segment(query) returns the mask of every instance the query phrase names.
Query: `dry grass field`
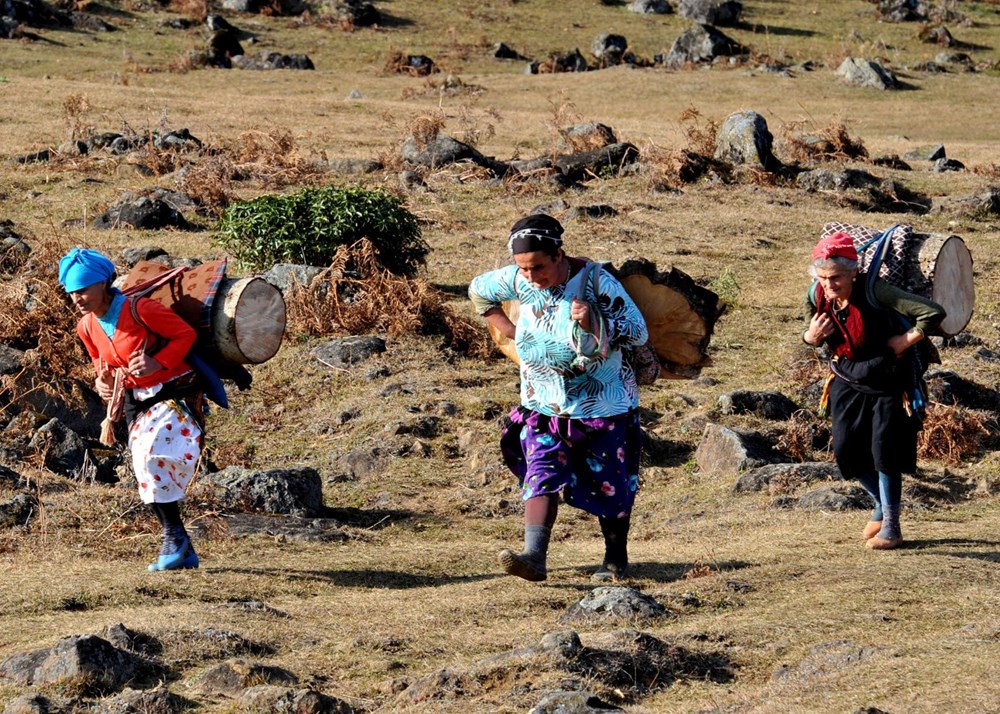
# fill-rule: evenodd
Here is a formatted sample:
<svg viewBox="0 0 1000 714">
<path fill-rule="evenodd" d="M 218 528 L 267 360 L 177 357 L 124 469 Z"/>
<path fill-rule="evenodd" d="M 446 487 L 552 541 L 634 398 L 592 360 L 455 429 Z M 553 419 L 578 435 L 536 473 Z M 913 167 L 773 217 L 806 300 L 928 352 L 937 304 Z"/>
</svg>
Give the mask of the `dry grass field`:
<svg viewBox="0 0 1000 714">
<path fill-rule="evenodd" d="M 162 25 L 184 11 L 127 1 L 90 6 L 120 29 L 110 33 L 38 30 L 39 40 L 0 40 L 0 212 L 38 253 L 88 245 L 117 258 L 125 247 L 156 245 L 179 257 L 218 258 L 211 217 L 196 218 L 196 231 L 95 230 L 89 223 L 124 191 L 175 185 L 172 172 L 144 177 L 128 156 L 61 157 L 47 163 L 15 164 L 13 158 L 98 131 L 187 129 L 206 144 L 231 153 L 253 141 L 286 143 L 258 156 L 274 169 L 228 187 L 236 199 L 327 183 L 387 188 L 418 216 L 431 251 L 422 278 L 453 296 L 456 311 L 472 316 L 463 292 L 474 274 L 505 264 L 507 227 L 532 207 L 561 198 L 572 206 L 610 204 L 615 217 L 566 221 L 568 251 L 618 263 L 635 255 L 678 268 L 723 295 L 729 308 L 716 327 L 702 381 L 664 381 L 643 389 L 643 423 L 658 451 L 644 470 L 633 525 L 629 584 L 668 606 L 674 616 L 650 622 L 608 622 L 576 627 L 585 645 L 626 626 L 729 664 L 728 682 L 691 674 L 632 696 L 595 677 L 584 684 L 628 712 L 850 712 L 873 706 L 893 714 L 1000 711 L 995 655 L 1000 644 L 1000 455 L 994 422 L 980 449 L 956 463 L 925 461 L 906 489 L 903 525 L 908 547 L 880 554 L 866 549 L 859 535 L 867 513 L 772 508 L 774 494 L 735 494 L 732 479 L 699 474 L 693 456 L 706 420 L 774 430 L 783 425 L 714 414 L 717 396 L 736 389 L 778 389 L 813 409 L 801 393 L 801 310 L 809 252 L 829 220 L 959 234 L 975 259 L 977 304 L 967 332 L 1000 351 L 1000 215 L 863 213 L 831 193 L 807 193 L 788 181 L 697 182 L 664 191 L 665 157 L 738 110 L 753 109 L 766 118 L 780 157 L 791 136 L 843 124 L 874 158 L 941 142 L 968 170 L 933 174 L 921 161 L 909 173 L 852 160 L 837 163 L 891 178 L 928 197 L 976 195 L 1000 184 L 1000 6 L 994 2 L 946 2 L 971 20 L 948 26 L 980 66 L 976 72 L 925 73 L 910 68 L 940 51 L 918 39 L 918 24 L 878 22 L 873 4 L 862 0 L 746 0 L 743 26 L 724 31 L 754 51 L 749 63 L 680 70 L 620 67 L 575 74 L 525 75 L 525 63 L 491 58 L 496 41 L 538 59 L 578 47 L 585 56 L 598 32 L 620 32 L 638 56 L 651 60 L 688 26 L 679 15 L 642 16 L 598 0 L 379 0 L 387 24 L 350 31 L 293 17 L 225 14 L 231 23 L 258 36 L 257 49 L 309 54 L 316 71 L 183 70 L 185 56 L 205 43 L 204 25 L 184 31 Z M 442 351 L 440 336 L 401 335 L 372 363 L 334 371 L 311 356 L 316 340 L 291 331 L 277 357 L 254 369 L 255 386 L 208 420 L 213 462 L 265 469 L 310 465 L 324 476 L 324 500 L 344 528 L 340 542 L 309 543 L 272 536 L 232 537 L 196 490 L 187 515 L 201 525 L 199 571 L 146 573 L 158 536 L 129 484 L 92 486 L 49 474 L 33 459 L 7 465 L 30 479 L 43 505 L 30 526 L 0 531 L 0 659 L 118 622 L 162 640 L 166 685 L 200 711 L 235 712 L 237 703 L 198 692 L 195 678 L 223 658 L 196 636 L 210 626 L 268 645 L 258 659 L 290 670 L 308 685 L 368 712 L 526 712 L 561 681 L 558 672 L 528 671 L 467 681 L 464 690 L 413 702 L 404 686 L 444 667 L 460 670 L 568 627 L 559 617 L 594 587 L 589 576 L 603 553 L 597 521 L 564 507 L 554 533 L 548 582 L 535 585 L 502 575 L 495 553 L 522 537 L 517 493 L 498 456 L 495 403 L 507 410 L 517 402 L 517 369 L 499 355 L 481 361 Z M 549 183 L 494 182 L 464 165 L 425 173 L 426 190 L 400 190 L 400 147 L 417 120 L 443 123 L 443 130 L 502 160 L 556 152 L 560 127 L 599 121 L 639 148 L 643 164 L 635 174 L 589 179 L 585 190 L 560 193 Z M 444 415 L 424 454 L 413 451 L 358 479 L 336 479 L 342 454 L 378 443 L 388 422 L 420 414 Z M 846 56 L 882 57 L 910 88 L 886 92 L 846 87 L 833 73 Z M 972 344 L 943 349 L 943 367 L 985 387 L 1000 389 L 997 364 L 977 358 Z M 387 73 L 384 64 L 393 51 L 429 55 L 443 71 L 428 78 Z M 357 178 L 301 169 L 339 158 L 381 159 L 387 169 Z M 260 600 L 288 617 L 224 606 Z M 25 691 L 0 679 L 0 706 Z M 789 65 L 790 77 L 764 70 L 768 61 Z M 365 378 L 373 363 L 390 376 Z M 82 350 L 64 358 L 84 364 Z"/>
</svg>

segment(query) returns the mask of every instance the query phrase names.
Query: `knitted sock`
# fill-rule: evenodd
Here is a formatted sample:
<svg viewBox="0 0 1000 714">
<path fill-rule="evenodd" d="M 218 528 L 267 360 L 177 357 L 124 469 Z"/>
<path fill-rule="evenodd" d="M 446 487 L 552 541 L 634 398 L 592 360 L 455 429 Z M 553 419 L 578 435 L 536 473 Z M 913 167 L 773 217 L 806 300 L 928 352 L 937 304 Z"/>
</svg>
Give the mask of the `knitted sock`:
<svg viewBox="0 0 1000 714">
<path fill-rule="evenodd" d="M 902 482 L 902 474 L 894 473 L 886 473 L 879 471 L 879 486 L 883 515 L 883 525 L 877 537 L 885 539 L 901 538 L 900 513 Z"/>
<path fill-rule="evenodd" d="M 883 520 L 882 503 L 880 493 L 880 481 L 879 474 L 874 471 L 866 471 L 856 476 L 875 503 L 875 507 L 870 519 L 872 521 L 879 521 Z"/>
<path fill-rule="evenodd" d="M 163 537 L 160 555 L 171 555 L 176 553 L 181 545 L 187 537 L 186 531 L 180 516 L 179 502 L 175 501 L 167 503 L 151 503 L 152 508 L 163 528 Z"/>
<path fill-rule="evenodd" d="M 526 525 L 524 535 L 524 550 L 521 557 L 535 565 L 541 570 L 545 570 L 546 564 L 547 551 L 551 534 L 551 528 L 544 525 Z"/>
<path fill-rule="evenodd" d="M 628 565 L 627 538 L 630 525 L 630 517 L 620 518 L 598 518 L 605 541 L 605 548 L 604 565 L 613 564 L 619 571 L 623 571 Z"/>
</svg>

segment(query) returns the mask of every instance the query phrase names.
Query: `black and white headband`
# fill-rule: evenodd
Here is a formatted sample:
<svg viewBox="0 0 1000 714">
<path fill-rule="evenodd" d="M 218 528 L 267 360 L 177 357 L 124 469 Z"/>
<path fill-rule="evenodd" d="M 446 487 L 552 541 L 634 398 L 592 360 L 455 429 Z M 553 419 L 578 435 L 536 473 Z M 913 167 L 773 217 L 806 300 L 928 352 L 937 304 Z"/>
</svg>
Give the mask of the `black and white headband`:
<svg viewBox="0 0 1000 714">
<path fill-rule="evenodd" d="M 512 255 L 529 252 L 540 251 L 550 253 L 562 246 L 563 242 L 559 232 L 538 227 L 532 227 L 515 231 L 510 234 L 508 245 L 509 250 Z"/>
</svg>

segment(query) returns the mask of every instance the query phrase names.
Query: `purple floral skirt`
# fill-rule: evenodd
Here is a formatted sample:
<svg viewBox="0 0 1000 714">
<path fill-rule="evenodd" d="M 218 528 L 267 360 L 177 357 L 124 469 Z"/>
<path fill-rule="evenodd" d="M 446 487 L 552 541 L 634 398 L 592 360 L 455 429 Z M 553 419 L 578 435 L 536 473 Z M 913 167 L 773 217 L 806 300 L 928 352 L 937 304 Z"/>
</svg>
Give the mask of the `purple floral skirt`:
<svg viewBox="0 0 1000 714">
<path fill-rule="evenodd" d="M 509 415 L 510 422 L 503 430 L 500 441 L 501 453 L 506 465 L 520 481 L 523 501 L 537 496 L 561 493 L 568 504 L 600 517 L 619 518 L 630 515 L 638 488 L 638 478 L 641 443 L 641 432 L 636 409 L 618 416 L 582 419 L 551 417 L 518 406 Z"/>
</svg>

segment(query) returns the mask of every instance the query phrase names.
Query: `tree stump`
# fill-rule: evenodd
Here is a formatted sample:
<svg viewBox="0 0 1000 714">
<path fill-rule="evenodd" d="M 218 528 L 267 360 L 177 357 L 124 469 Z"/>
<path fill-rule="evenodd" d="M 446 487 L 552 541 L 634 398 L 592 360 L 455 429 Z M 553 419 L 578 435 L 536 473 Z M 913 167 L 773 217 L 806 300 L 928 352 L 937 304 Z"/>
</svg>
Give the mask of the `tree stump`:
<svg viewBox="0 0 1000 714">
<path fill-rule="evenodd" d="M 723 312 L 716 294 L 696 284 L 691 277 L 673 267 L 661 272 L 651 260 L 633 259 L 624 262 L 619 269 L 608 263 L 602 264 L 605 270 L 620 281 L 646 320 L 650 338 L 650 345 L 659 357 L 661 364 L 660 378 L 693 379 L 708 362 L 707 349 L 716 322 Z M 513 361 L 519 363 L 514 341 L 504 337 L 490 324 L 489 331 L 502 353 Z M 512 322 L 517 323 L 520 302 L 516 301 L 504 301 L 501 307 Z"/>
</svg>

